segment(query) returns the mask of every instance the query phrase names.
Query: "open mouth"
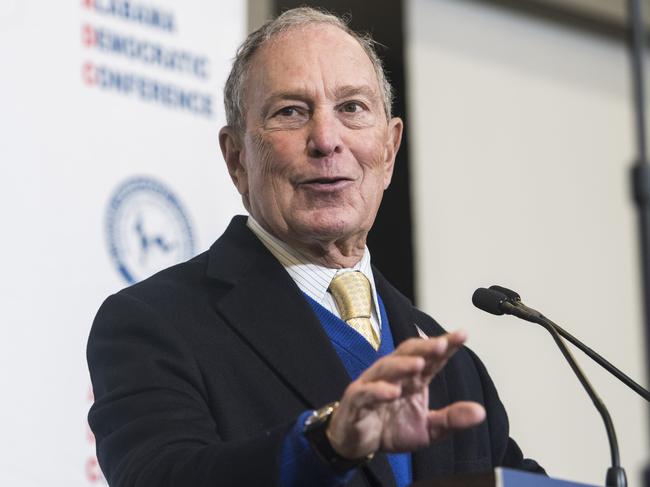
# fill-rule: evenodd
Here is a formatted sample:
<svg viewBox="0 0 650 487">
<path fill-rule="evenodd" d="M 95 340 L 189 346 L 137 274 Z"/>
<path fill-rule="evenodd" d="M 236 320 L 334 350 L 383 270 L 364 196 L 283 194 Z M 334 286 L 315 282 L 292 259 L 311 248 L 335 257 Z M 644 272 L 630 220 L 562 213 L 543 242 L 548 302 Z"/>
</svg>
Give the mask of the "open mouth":
<svg viewBox="0 0 650 487">
<path fill-rule="evenodd" d="M 341 189 L 351 183 L 353 179 L 342 177 L 320 177 L 305 180 L 300 183 L 300 186 L 310 189 L 315 190 L 320 190 L 331 191 Z"/>
</svg>

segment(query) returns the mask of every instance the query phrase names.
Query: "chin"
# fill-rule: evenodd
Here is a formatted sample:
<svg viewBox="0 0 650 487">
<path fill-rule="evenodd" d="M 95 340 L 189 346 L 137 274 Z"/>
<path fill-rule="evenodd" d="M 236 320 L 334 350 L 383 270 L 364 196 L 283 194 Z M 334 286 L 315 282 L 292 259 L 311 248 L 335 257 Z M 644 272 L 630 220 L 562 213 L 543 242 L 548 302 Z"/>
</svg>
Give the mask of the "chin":
<svg viewBox="0 0 650 487">
<path fill-rule="evenodd" d="M 318 240 L 335 240 L 356 234 L 363 230 L 358 218 L 354 215 L 333 211 L 320 211 L 314 212 L 310 212 L 302 217 L 300 223 L 295 227 L 303 234 Z"/>
</svg>

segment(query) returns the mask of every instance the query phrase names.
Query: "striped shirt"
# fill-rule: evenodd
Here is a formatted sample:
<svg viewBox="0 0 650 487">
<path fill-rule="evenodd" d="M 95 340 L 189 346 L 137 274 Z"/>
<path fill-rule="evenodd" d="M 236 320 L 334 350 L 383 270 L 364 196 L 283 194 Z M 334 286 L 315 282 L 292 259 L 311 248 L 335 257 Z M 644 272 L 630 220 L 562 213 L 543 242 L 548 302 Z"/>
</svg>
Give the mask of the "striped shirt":
<svg viewBox="0 0 650 487">
<path fill-rule="evenodd" d="M 328 290 L 331 280 L 339 273 L 353 270 L 362 272 L 370 282 L 372 298 L 371 321 L 377 335 L 381 337 L 381 320 L 378 308 L 377 293 L 371 266 L 370 252 L 366 246 L 362 258 L 353 268 L 335 269 L 326 267 L 316 264 L 309 260 L 307 256 L 283 242 L 266 231 L 253 217 L 249 216 L 247 222 L 248 227 L 280 263 L 301 290 L 314 300 L 336 316 L 340 318 L 340 313 L 333 297 Z"/>
</svg>

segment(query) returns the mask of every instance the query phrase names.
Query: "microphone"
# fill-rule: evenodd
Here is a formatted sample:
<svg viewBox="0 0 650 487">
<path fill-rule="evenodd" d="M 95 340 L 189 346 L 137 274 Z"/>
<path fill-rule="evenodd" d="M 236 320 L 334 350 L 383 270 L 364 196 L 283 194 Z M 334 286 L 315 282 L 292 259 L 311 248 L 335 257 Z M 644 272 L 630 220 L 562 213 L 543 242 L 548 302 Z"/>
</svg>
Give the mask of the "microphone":
<svg viewBox="0 0 650 487">
<path fill-rule="evenodd" d="M 504 287 L 496 285 L 493 285 L 488 288 L 499 292 L 503 294 L 507 297 L 509 301 L 514 302 L 521 302 L 521 299 L 519 294 L 514 291 Z"/>
<path fill-rule="evenodd" d="M 477 307 L 482 310 L 495 315 L 502 315 L 508 313 L 510 306 L 509 298 L 503 293 L 497 290 L 482 288 L 477 288 L 472 296 L 472 303 Z"/>
<path fill-rule="evenodd" d="M 549 324 L 553 326 L 562 337 L 566 339 L 606 370 L 647 401 L 650 401 L 650 392 L 644 388 L 592 349 L 558 325 L 547 318 L 540 314 Z M 497 285 L 493 285 L 488 289 L 496 291 L 505 295 L 508 301 L 516 306 L 520 306 L 525 307 L 521 301 L 519 294 L 509 289 Z M 527 307 L 531 311 L 536 311 Z M 533 320 L 526 320 L 533 322 Z"/>
<path fill-rule="evenodd" d="M 528 307 L 521 302 L 519 295 L 515 292 L 499 286 L 494 286 L 490 289 L 480 288 L 475 291 L 472 297 L 472 301 L 475 306 L 482 310 L 495 315 L 510 314 L 531 322 L 539 324 L 548 330 L 575 374 L 600 414 L 605 426 L 610 447 L 611 459 L 611 467 L 607 470 L 605 486 L 610 487 L 627 487 L 627 481 L 625 471 L 620 465 L 620 458 L 617 438 L 611 417 L 603 402 L 596 393 L 560 336 L 558 331 L 553 323 L 536 310 Z"/>
<path fill-rule="evenodd" d="M 537 323 L 541 316 L 541 314 L 535 310 L 524 305 L 521 302 L 509 297 L 507 294 L 497 289 L 478 288 L 474 293 L 472 297 L 473 304 L 478 308 L 489 313 L 497 315 L 510 314 L 521 318 L 525 320 Z M 511 292 L 518 297 L 517 293 Z"/>
</svg>

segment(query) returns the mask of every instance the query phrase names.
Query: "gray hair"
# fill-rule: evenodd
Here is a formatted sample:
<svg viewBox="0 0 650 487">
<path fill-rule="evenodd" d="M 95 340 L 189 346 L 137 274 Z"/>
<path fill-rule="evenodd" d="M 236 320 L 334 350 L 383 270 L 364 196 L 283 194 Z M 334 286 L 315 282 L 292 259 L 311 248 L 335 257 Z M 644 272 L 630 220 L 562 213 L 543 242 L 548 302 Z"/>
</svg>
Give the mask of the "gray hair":
<svg viewBox="0 0 650 487">
<path fill-rule="evenodd" d="M 239 48 L 235 57 L 232 68 L 224 88 L 224 101 L 227 124 L 242 134 L 245 128 L 245 88 L 253 56 L 265 43 L 280 34 L 292 28 L 304 26 L 310 24 L 328 24 L 339 28 L 356 39 L 369 58 L 374 68 L 382 95 L 385 114 L 389 121 L 392 116 L 392 102 L 393 94 L 391 85 L 386 76 L 383 65 L 375 50 L 375 41 L 367 34 L 362 35 L 352 30 L 349 26 L 349 17 L 342 18 L 325 11 L 307 7 L 303 7 L 288 10 L 275 19 L 268 22 L 248 36 Z"/>
</svg>

